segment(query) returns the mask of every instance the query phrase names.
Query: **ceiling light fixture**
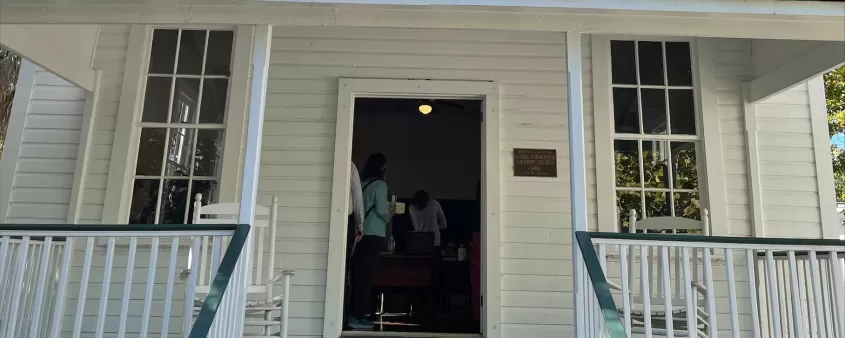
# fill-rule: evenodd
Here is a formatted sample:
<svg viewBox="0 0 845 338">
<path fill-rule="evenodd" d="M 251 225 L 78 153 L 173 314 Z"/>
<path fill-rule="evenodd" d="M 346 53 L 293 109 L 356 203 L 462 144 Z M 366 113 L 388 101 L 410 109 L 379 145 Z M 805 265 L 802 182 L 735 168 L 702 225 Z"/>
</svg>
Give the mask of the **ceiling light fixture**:
<svg viewBox="0 0 845 338">
<path fill-rule="evenodd" d="M 432 111 L 432 107 L 430 105 L 422 104 L 424 105 L 420 105 L 419 108 L 418 108 L 421 113 L 425 115 L 430 113 Z"/>
</svg>

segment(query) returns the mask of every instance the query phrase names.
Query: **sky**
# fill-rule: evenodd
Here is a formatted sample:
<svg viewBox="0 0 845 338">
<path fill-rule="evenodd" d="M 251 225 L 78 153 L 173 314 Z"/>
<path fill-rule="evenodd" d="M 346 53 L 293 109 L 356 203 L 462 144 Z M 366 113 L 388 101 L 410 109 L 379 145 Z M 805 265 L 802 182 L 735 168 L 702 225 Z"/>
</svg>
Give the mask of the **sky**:
<svg viewBox="0 0 845 338">
<path fill-rule="evenodd" d="M 832 136 L 830 142 L 833 145 L 835 145 L 840 148 L 845 148 L 845 134 L 839 133 Z"/>
</svg>

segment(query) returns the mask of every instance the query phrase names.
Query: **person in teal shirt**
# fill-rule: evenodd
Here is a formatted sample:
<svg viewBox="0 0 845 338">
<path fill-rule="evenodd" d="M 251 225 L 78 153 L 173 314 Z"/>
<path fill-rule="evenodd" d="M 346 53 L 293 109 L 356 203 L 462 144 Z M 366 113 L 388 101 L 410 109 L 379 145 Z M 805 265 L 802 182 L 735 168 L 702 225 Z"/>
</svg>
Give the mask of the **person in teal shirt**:
<svg viewBox="0 0 845 338">
<path fill-rule="evenodd" d="M 355 245 L 350 264 L 351 272 L 351 309 L 348 321 L 349 327 L 355 329 L 373 329 L 374 323 L 365 317 L 369 310 L 370 294 L 378 272 L 379 264 L 379 256 L 385 247 L 388 225 L 395 209 L 388 199 L 388 188 L 385 180 L 386 158 L 381 152 L 369 156 L 361 174 L 364 206 L 364 218 L 362 232 L 355 238 L 360 238 Z"/>
</svg>

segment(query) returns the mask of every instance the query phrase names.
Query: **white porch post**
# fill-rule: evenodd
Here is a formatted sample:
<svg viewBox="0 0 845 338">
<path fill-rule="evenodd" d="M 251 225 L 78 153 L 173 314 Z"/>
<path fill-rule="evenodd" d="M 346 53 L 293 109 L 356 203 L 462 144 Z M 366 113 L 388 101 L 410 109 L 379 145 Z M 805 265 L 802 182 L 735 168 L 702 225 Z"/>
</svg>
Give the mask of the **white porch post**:
<svg viewBox="0 0 845 338">
<path fill-rule="evenodd" d="M 264 114 L 272 32 L 272 25 L 257 25 L 254 34 L 249 110 L 245 147 L 244 162 L 238 223 L 243 224 L 253 224 L 257 196 Z M 235 323 L 231 337 L 243 337 L 243 320 L 245 313 L 246 293 L 252 259 L 252 253 L 253 231 L 251 231 L 246 245 L 242 253 L 234 277 L 235 282 L 231 291 L 235 291 L 232 306 Z"/>
<path fill-rule="evenodd" d="M 587 231 L 586 159 L 585 152 L 583 111 L 581 33 L 576 31 L 566 32 L 567 63 L 568 117 L 570 182 L 571 223 L 573 235 L 572 242 L 575 330 L 575 337 L 586 337 L 584 330 L 586 325 L 585 318 L 586 302 L 589 298 L 583 275 L 586 271 L 583 266 L 581 255 L 574 235 L 576 231 Z"/>
</svg>

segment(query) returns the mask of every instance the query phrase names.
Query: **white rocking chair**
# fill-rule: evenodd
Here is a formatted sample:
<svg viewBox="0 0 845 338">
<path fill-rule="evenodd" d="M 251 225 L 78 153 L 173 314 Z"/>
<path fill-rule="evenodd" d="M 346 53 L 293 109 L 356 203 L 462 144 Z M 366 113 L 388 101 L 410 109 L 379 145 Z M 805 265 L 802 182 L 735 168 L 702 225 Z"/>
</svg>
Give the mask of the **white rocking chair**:
<svg viewBox="0 0 845 338">
<path fill-rule="evenodd" d="M 706 289 L 701 281 L 699 257 L 699 251 L 693 249 L 691 257 L 692 283 L 694 314 L 688 313 L 685 292 L 686 288 L 681 273 L 684 264 L 680 248 L 671 248 L 669 254 L 670 266 L 664 266 L 659 254 L 652 245 L 645 257 L 639 257 L 640 264 L 648 264 L 649 275 L 635 278 L 635 265 L 639 250 L 631 250 L 628 256 L 628 266 L 630 270 L 628 277 L 629 293 L 621 296 L 629 298 L 630 310 L 630 325 L 634 334 L 645 334 L 646 311 L 650 316 L 651 335 L 668 336 L 667 328 L 666 295 L 661 278 L 664 272 L 675 277 L 670 277 L 672 317 L 673 336 L 678 337 L 689 337 L 687 315 L 695 316 L 696 336 L 707 338 L 708 313 L 703 306 L 699 305 L 701 299 L 706 299 Z M 637 211 L 631 210 L 629 216 L 629 233 L 635 233 L 639 230 L 650 233 L 678 234 L 682 232 L 696 231 L 705 236 L 710 236 L 710 227 L 707 209 L 701 209 L 701 221 L 679 217 L 654 217 L 637 220 Z M 650 308 L 645 309 L 645 299 L 642 294 L 642 283 L 648 283 Z M 614 283 L 609 283 L 611 288 L 621 291 L 623 289 Z M 620 315 L 625 316 L 624 309 L 619 309 Z"/>
<path fill-rule="evenodd" d="M 244 320 L 244 337 L 287 337 L 287 329 L 289 302 L 290 279 L 294 274 L 294 270 L 284 270 L 279 274 L 275 274 L 276 243 L 277 197 L 273 197 L 271 208 L 257 205 L 251 231 L 253 238 L 253 256 L 251 272 L 247 279 L 247 291 L 246 316 Z M 193 295 L 193 316 L 197 315 L 209 290 L 229 239 L 202 237 L 199 253 L 198 266 L 181 271 L 180 279 L 187 282 L 193 270 L 199 270 L 194 288 L 189 282 L 186 292 Z M 201 194 L 197 194 L 194 203 L 193 224 L 228 224 L 237 223 L 240 204 L 235 202 L 211 204 L 203 206 Z M 281 294 L 275 286 L 282 283 Z M 195 254 L 191 249 L 191 256 Z"/>
</svg>

